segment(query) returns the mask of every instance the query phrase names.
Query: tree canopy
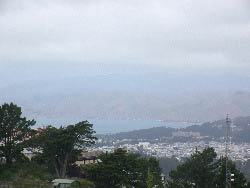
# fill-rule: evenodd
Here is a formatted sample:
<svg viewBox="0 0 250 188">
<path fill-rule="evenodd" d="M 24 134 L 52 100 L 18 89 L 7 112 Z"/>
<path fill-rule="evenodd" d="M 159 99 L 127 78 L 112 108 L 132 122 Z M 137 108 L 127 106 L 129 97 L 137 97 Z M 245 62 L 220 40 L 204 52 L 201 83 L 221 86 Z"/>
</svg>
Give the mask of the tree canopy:
<svg viewBox="0 0 250 188">
<path fill-rule="evenodd" d="M 0 107 L 0 141 L 2 144 L 0 147 L 0 156 L 5 158 L 8 165 L 12 164 L 13 160 L 18 160 L 21 156 L 21 150 L 22 152 L 24 146 L 23 142 L 31 136 L 33 132 L 30 128 L 35 124 L 35 120 L 28 120 L 24 117 L 22 117 L 22 113 L 21 108 L 16 105 L 12 103 L 8 104 L 9 103 L 6 103 L 1 106 Z"/>
<path fill-rule="evenodd" d="M 215 152 L 213 148 L 208 147 L 201 152 L 197 151 L 184 163 L 178 166 L 176 170 L 170 172 L 169 177 L 170 175 L 170 179 L 168 182 L 168 187 L 171 188 L 224 188 L 225 186 L 225 158 L 216 159 L 217 154 Z M 244 176 L 241 172 L 237 170 L 233 162 L 229 160 L 229 166 L 231 173 L 235 175 L 234 178 L 235 179 L 232 183 L 232 188 L 246 188 L 247 186 L 246 180 Z"/>
<path fill-rule="evenodd" d="M 93 135 L 96 132 L 92 129 L 92 125 L 87 121 L 83 121 L 71 126 L 56 128 L 51 126 L 47 127 L 44 131 L 34 138 L 32 141 L 33 146 L 39 147 L 42 152 L 38 156 L 35 160 L 40 160 L 47 164 L 47 165 L 55 170 L 56 174 L 59 178 L 64 178 L 66 174 L 69 162 L 74 162 L 74 156 L 76 158 L 85 147 L 90 145 L 94 143 L 96 139 Z"/>
<path fill-rule="evenodd" d="M 160 176 L 161 172 L 158 161 L 153 158 L 148 159 L 140 157 L 138 154 L 128 153 L 122 149 L 118 149 L 111 153 L 107 153 L 100 156 L 101 163 L 96 164 L 87 166 L 85 169 L 87 173 L 87 177 L 92 181 L 95 182 L 97 188 L 109 187 L 110 188 L 119 188 L 123 186 L 130 188 L 134 187 L 139 188 L 143 188 L 147 187 L 147 184 L 151 186 L 156 186 L 160 188 L 163 186 L 161 180 Z"/>
</svg>

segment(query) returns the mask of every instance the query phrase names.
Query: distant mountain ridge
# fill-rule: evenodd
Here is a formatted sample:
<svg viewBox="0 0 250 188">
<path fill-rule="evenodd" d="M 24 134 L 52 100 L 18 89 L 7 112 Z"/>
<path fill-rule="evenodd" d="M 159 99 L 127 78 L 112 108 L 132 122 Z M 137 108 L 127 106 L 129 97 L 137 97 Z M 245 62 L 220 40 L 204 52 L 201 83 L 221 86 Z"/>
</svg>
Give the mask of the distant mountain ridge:
<svg viewBox="0 0 250 188">
<path fill-rule="evenodd" d="M 222 75 L 217 73 L 210 74 L 200 73 L 193 74 L 161 73 L 154 73 L 150 74 L 135 74 L 113 75 L 73 77 L 50 77 L 27 82 L 21 80 L 0 86 L 0 90 L 1 94 L 0 99 L 1 103 L 13 101 L 22 107 L 24 114 L 28 117 L 58 118 L 62 117 L 72 119 L 87 118 L 120 119 L 148 119 L 172 121 L 202 122 L 219 119 L 229 113 L 233 117 L 250 115 L 250 78 L 227 74 Z"/>
<path fill-rule="evenodd" d="M 189 126 L 185 128 L 176 128 L 160 127 L 156 127 L 148 129 L 144 129 L 107 135 L 97 135 L 101 138 L 104 138 L 110 140 L 141 140 L 153 142 L 182 142 L 198 140 L 217 141 L 223 141 L 226 134 L 226 119 L 221 119 L 223 120 L 219 120 L 212 122 L 207 122 L 200 125 L 195 125 Z M 237 117 L 232 120 L 232 129 L 233 127 L 232 136 L 232 141 L 238 143 L 245 142 L 250 144 L 250 116 L 245 117 Z"/>
<path fill-rule="evenodd" d="M 114 93 L 103 93 L 101 94 L 97 93 L 68 96 L 48 97 L 48 100 L 44 99 L 35 99 L 23 102 L 24 109 L 27 115 L 31 114 L 35 116 L 49 117 L 58 118 L 63 117 L 72 119 L 82 117 L 86 119 L 90 118 L 117 119 L 151 119 L 169 121 L 203 122 L 218 119 L 222 117 L 227 113 L 231 114 L 232 117 L 243 116 L 248 116 L 250 113 L 250 93 L 244 93 L 235 93 L 231 95 L 218 95 L 196 96 L 172 97 L 157 96 L 149 94 Z"/>
</svg>

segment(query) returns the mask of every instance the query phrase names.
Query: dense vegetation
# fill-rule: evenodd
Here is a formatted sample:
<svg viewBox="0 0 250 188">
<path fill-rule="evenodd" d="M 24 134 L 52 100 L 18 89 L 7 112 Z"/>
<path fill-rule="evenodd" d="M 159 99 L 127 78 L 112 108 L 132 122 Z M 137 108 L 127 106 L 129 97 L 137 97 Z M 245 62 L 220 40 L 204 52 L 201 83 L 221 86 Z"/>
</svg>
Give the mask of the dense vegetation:
<svg viewBox="0 0 250 188">
<path fill-rule="evenodd" d="M 35 148 L 39 148 L 42 152 L 41 152 L 34 158 L 39 164 L 46 165 L 52 172 L 54 171 L 59 178 L 65 178 L 66 173 L 67 171 L 67 167 L 73 163 L 77 158 L 80 154 L 83 149 L 91 144 L 93 144 L 96 138 L 93 135 L 94 131 L 92 129 L 92 125 L 87 122 L 88 121 L 84 121 L 78 123 L 74 125 L 70 125 L 66 127 L 55 128 L 50 126 L 41 132 L 38 136 L 34 136 L 30 141 L 29 145 Z"/>
<path fill-rule="evenodd" d="M 216 155 L 217 156 L 213 148 L 206 148 L 203 152 L 197 151 L 184 163 L 178 166 L 176 170 L 171 171 L 169 175 L 170 177 L 168 184 L 168 188 L 186 188 L 190 187 L 190 188 L 194 187 L 201 188 L 221 188 L 225 187 L 225 158 L 216 159 Z M 244 176 L 240 171 L 236 169 L 235 164 L 231 161 L 229 161 L 228 167 L 230 170 L 231 174 L 235 174 L 234 175 L 232 183 L 232 188 L 246 188 L 250 187 L 246 180 Z"/>
<path fill-rule="evenodd" d="M 22 116 L 21 108 L 12 103 L 8 104 L 3 104 L 0 108 L 0 172 L 0 182 L 10 183 L 15 187 L 27 188 L 50 187 L 49 181 L 55 178 L 78 178 L 82 188 L 118 188 L 122 187 L 131 188 L 161 188 L 165 187 L 172 188 L 187 188 L 191 187 L 202 188 L 220 188 L 224 187 L 225 173 L 225 158 L 217 159 L 216 154 L 213 148 L 206 148 L 203 152 L 197 151 L 188 159 L 182 163 L 173 158 L 169 160 L 163 159 L 157 159 L 149 157 L 144 157 L 138 154 L 128 152 L 122 149 L 118 149 L 111 153 L 105 153 L 99 156 L 99 163 L 87 165 L 81 168 L 76 166 L 75 162 L 78 158 L 82 150 L 87 150 L 87 147 L 95 143 L 94 131 L 91 124 L 87 121 L 83 121 L 76 124 L 57 128 L 50 125 L 44 129 L 35 130 L 31 128 L 35 124 L 35 120 L 28 120 Z M 243 174 L 236 168 L 234 163 L 230 160 L 229 165 L 231 172 L 235 174 L 235 180 L 232 184 L 232 188 L 250 188 Z M 159 163 L 164 164 L 166 168 L 162 170 L 170 175 L 167 181 L 162 181 L 161 176 L 162 171 L 159 167 Z M 22 152 L 24 148 L 27 148 L 35 154 L 30 161 Z M 244 165 L 240 167 L 244 170 Z M 77 186 L 72 184 L 72 187 Z"/>
<path fill-rule="evenodd" d="M 86 121 L 80 122 L 74 125 L 71 125 L 64 127 L 57 128 L 50 126 L 45 129 L 36 130 L 30 128 L 35 124 L 34 120 L 29 121 L 22 117 L 21 108 L 12 103 L 10 104 L 3 104 L 0 108 L 0 140 L 1 144 L 0 151 L 1 162 L 0 167 L 0 181 L 20 182 L 19 181 L 26 184 L 25 188 L 30 186 L 34 188 L 35 184 L 29 185 L 33 182 L 43 182 L 46 186 L 48 181 L 54 178 L 64 178 L 68 172 L 69 167 L 74 163 L 82 150 L 86 147 L 94 143 L 96 139 L 93 135 L 95 133 L 90 123 Z M 31 161 L 21 152 L 26 148 L 35 154 Z"/>
<path fill-rule="evenodd" d="M 113 153 L 107 153 L 100 156 L 100 160 L 103 162 L 93 165 L 88 165 L 85 169 L 87 172 L 87 177 L 91 180 L 95 182 L 97 188 L 109 187 L 115 188 L 119 188 L 123 186 L 128 187 L 145 188 L 145 187 L 149 188 L 157 186 L 158 188 L 162 188 L 163 186 L 161 179 L 161 170 L 159 167 L 159 162 L 154 158 L 150 158 L 148 159 L 140 157 L 138 154 L 128 153 L 124 150 L 118 149 Z"/>
<path fill-rule="evenodd" d="M 12 103 L 9 104 L 3 104 L 0 108 L 0 140 L 2 144 L 1 143 L 0 150 L 0 157 L 4 157 L 5 158 L 8 165 L 12 164 L 13 160 L 18 160 L 22 157 L 20 156 L 22 149 L 23 151 L 25 138 L 27 138 L 32 135 L 32 132 L 31 128 L 35 123 L 34 119 L 30 121 L 25 118 L 21 117 L 22 111 L 21 113 L 21 108 L 17 106 Z"/>
</svg>

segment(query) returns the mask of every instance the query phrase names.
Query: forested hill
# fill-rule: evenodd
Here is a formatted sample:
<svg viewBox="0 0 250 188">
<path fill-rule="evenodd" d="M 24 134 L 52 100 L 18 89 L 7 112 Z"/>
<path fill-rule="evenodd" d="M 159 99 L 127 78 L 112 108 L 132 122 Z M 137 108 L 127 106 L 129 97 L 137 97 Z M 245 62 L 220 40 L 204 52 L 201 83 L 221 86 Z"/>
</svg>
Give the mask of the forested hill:
<svg viewBox="0 0 250 188">
<path fill-rule="evenodd" d="M 222 140 L 225 135 L 226 131 L 226 126 L 225 119 L 216 121 L 203 123 L 202 125 L 194 125 L 179 129 L 163 127 L 156 127 L 148 129 L 144 129 L 108 135 L 98 135 L 102 138 L 117 139 L 121 140 L 124 139 L 145 140 L 172 141 L 177 141 L 200 140 Z M 232 120 L 232 127 L 233 131 L 232 136 L 232 142 L 250 142 L 250 116 L 246 117 L 237 117 Z"/>
<path fill-rule="evenodd" d="M 115 139 L 139 139 L 137 138 L 146 139 L 155 139 L 163 137 L 171 137 L 173 132 L 177 130 L 173 128 L 161 127 L 153 127 L 155 128 L 146 129 L 142 129 L 128 132 L 124 132 L 108 135 L 105 136 L 110 137 L 111 137 Z"/>
</svg>

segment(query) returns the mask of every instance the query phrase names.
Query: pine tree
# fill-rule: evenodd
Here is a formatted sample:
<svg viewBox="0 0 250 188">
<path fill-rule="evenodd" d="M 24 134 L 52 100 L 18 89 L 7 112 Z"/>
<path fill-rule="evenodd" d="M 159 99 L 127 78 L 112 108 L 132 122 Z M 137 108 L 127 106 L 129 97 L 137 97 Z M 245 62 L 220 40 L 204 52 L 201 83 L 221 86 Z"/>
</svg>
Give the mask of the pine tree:
<svg viewBox="0 0 250 188">
<path fill-rule="evenodd" d="M 14 160 L 18 160 L 21 156 L 21 150 L 22 152 L 24 146 L 23 142 L 32 135 L 33 131 L 31 130 L 31 126 L 35 125 L 35 120 L 26 120 L 26 118 L 25 117 L 21 117 L 22 115 L 21 107 L 19 107 L 16 105 L 12 103 L 8 104 L 6 103 L 1 106 L 0 107 L 0 143 L 3 143 L 0 147 L 0 153 L 1 157 L 5 157 L 7 165 L 11 165 L 13 161 Z"/>
</svg>

